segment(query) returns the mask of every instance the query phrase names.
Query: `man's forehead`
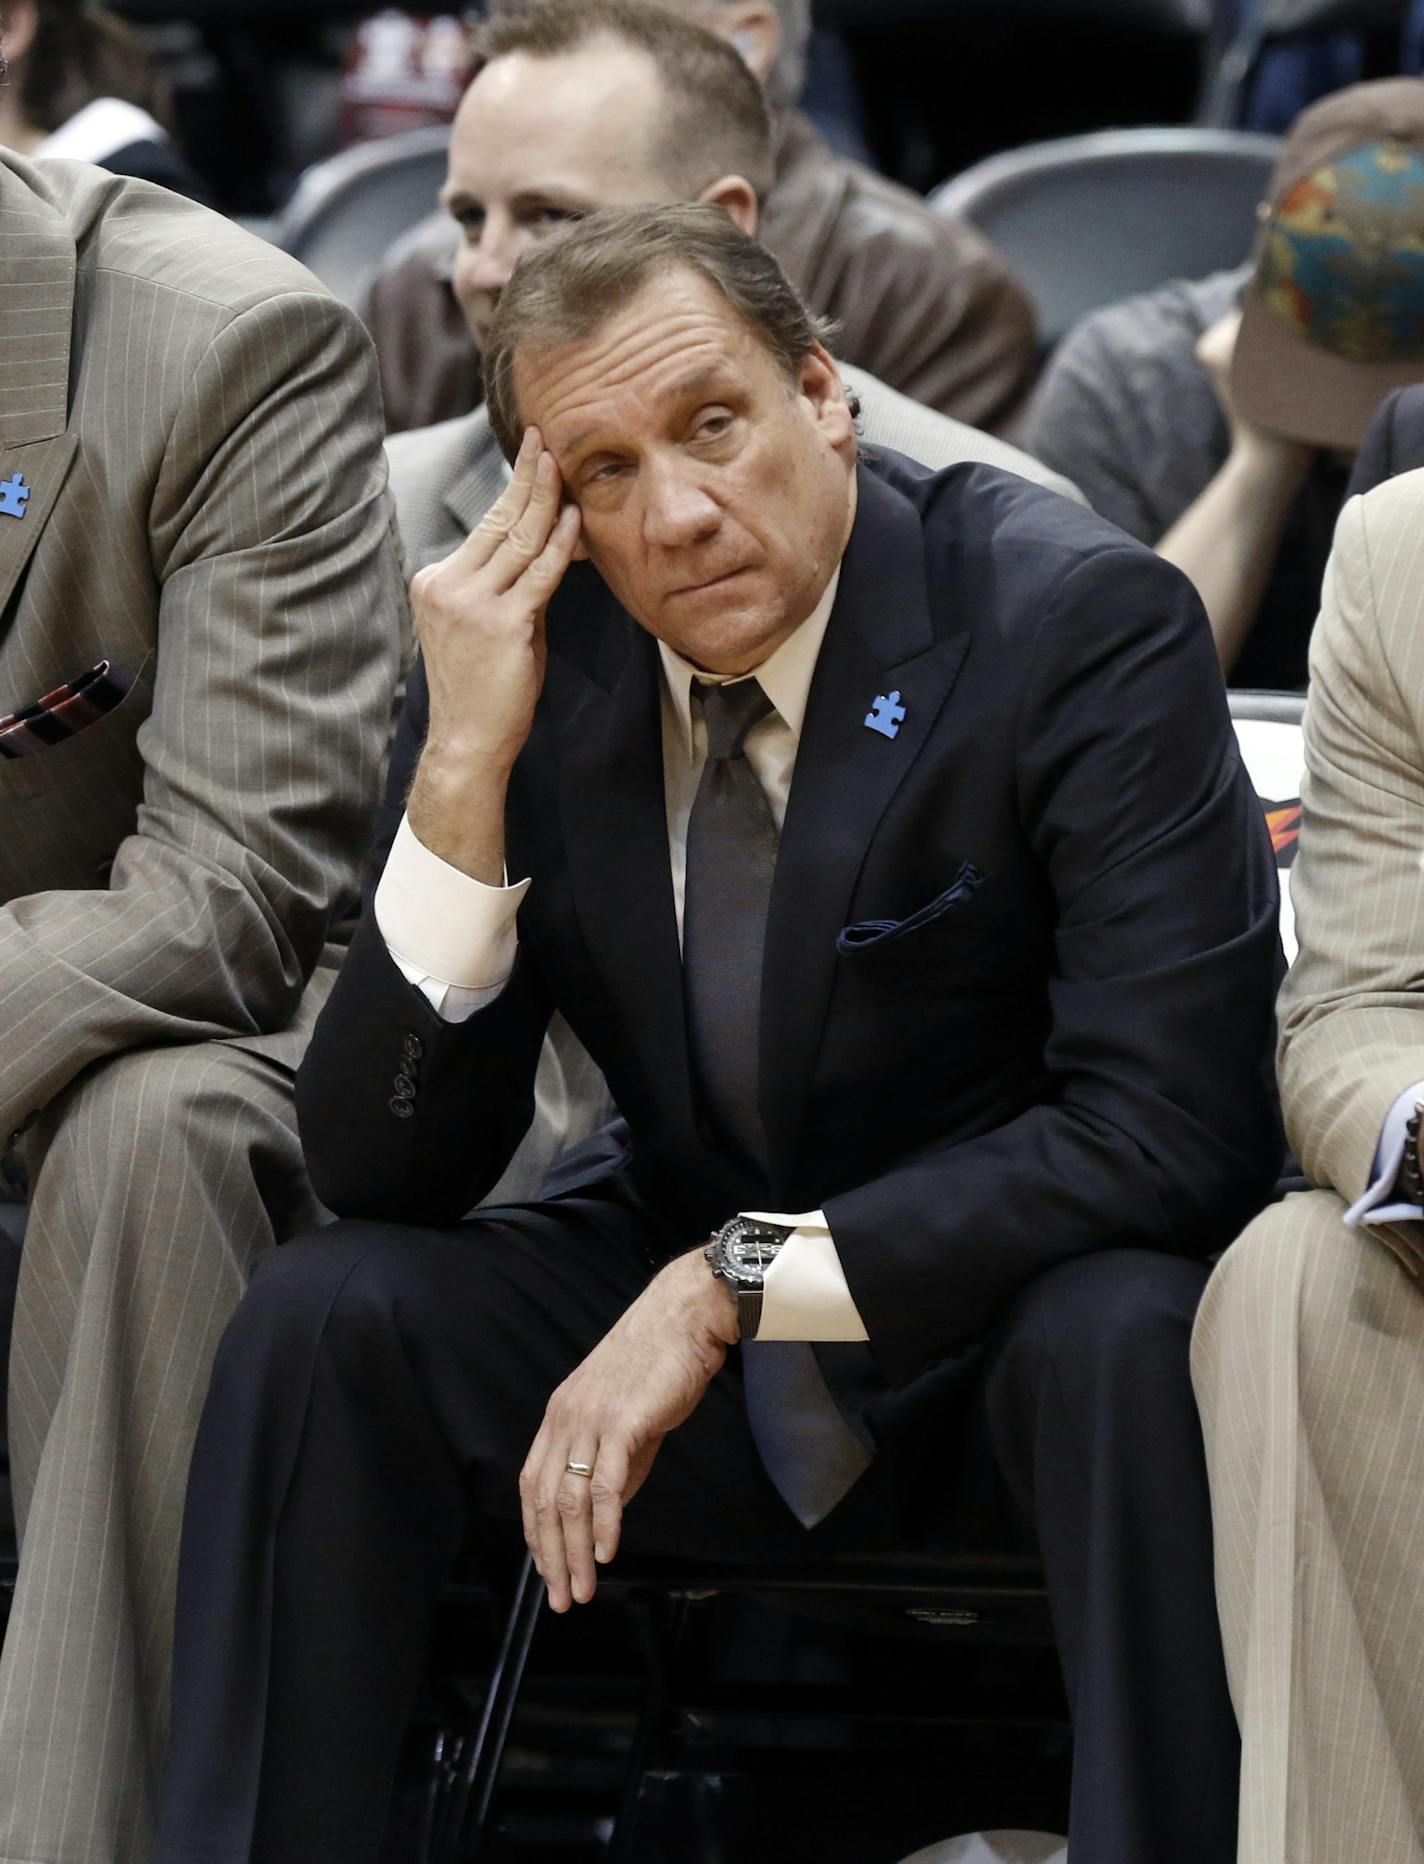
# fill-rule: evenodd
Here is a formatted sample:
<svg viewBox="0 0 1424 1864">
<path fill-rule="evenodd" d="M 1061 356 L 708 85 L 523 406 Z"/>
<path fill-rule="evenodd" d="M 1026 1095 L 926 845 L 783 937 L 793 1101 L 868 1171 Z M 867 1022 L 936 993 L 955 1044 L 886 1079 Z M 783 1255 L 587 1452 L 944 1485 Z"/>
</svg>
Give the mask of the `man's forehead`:
<svg viewBox="0 0 1424 1864">
<path fill-rule="evenodd" d="M 656 63 L 644 49 L 606 37 L 594 38 L 571 51 L 543 57 L 516 51 L 492 60 L 472 81 L 458 110 L 452 135 L 452 165 L 462 146 L 475 150 L 487 142 L 486 129 L 507 137 L 511 126 L 528 131 L 535 160 L 543 147 L 577 146 L 602 166 L 604 161 L 645 164 L 651 159 L 652 139 L 663 94 Z"/>
<path fill-rule="evenodd" d="M 580 435 L 575 425 L 584 410 L 650 407 L 742 378 L 764 346 L 718 290 L 690 269 L 680 269 L 651 278 L 634 297 L 583 337 L 561 345 L 530 344 L 515 350 L 514 377 L 521 407 L 530 422 L 558 424 L 560 450 L 575 450 Z"/>
</svg>

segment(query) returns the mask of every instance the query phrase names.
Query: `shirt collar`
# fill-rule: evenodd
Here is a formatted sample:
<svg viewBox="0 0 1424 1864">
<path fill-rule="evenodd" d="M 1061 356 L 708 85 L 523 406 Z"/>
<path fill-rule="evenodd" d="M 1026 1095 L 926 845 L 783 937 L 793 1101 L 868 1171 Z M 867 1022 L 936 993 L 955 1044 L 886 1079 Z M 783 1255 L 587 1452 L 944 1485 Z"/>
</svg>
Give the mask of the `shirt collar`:
<svg viewBox="0 0 1424 1864">
<path fill-rule="evenodd" d="M 815 668 L 837 592 L 841 570 L 839 563 L 815 608 L 803 623 L 758 667 L 740 678 L 756 678 L 781 719 L 799 742 Z M 677 718 L 684 749 L 689 760 L 693 753 L 691 689 L 694 680 L 712 684 L 733 683 L 725 677 L 705 674 L 661 640 L 658 644 L 665 684 Z"/>
<path fill-rule="evenodd" d="M 109 96 L 90 101 L 33 151 L 34 158 L 62 157 L 100 164 L 123 148 L 140 141 L 168 142 L 167 133 L 149 113 L 126 101 Z"/>
</svg>

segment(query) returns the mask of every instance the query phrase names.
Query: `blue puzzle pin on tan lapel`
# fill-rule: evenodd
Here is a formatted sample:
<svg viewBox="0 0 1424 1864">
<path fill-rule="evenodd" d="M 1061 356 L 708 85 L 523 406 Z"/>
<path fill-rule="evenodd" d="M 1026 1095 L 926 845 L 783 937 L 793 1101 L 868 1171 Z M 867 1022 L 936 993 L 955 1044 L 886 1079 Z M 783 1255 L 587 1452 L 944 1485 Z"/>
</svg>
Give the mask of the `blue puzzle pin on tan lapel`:
<svg viewBox="0 0 1424 1864">
<path fill-rule="evenodd" d="M 23 520 L 32 489 L 25 482 L 23 475 L 16 473 L 12 478 L 0 481 L 0 516 Z"/>
<path fill-rule="evenodd" d="M 892 740 L 897 736 L 901 725 L 907 716 L 906 709 L 902 703 L 900 691 L 896 690 L 887 695 L 879 695 L 875 700 L 872 710 L 865 718 L 864 723 L 866 727 L 879 733 Z"/>
</svg>

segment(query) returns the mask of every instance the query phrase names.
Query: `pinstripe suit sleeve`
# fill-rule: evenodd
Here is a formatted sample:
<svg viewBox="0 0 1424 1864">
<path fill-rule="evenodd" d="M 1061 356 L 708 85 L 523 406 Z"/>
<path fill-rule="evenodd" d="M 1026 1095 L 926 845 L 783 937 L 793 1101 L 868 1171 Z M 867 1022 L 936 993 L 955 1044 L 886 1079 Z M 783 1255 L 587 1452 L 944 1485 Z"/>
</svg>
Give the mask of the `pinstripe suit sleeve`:
<svg viewBox="0 0 1424 1864">
<path fill-rule="evenodd" d="M 1348 504 L 1341 517 L 1325 585 L 1323 610 L 1312 641 L 1301 848 L 1291 883 L 1301 950 L 1281 996 L 1280 1072 L 1287 1131 L 1308 1176 L 1354 1201 L 1366 1186 L 1384 1118 L 1397 1095 L 1424 1075 L 1424 756 L 1419 705 L 1424 695 L 1424 475 L 1416 471 Z"/>
<path fill-rule="evenodd" d="M 370 346 L 352 315 L 326 296 L 298 289 L 269 297 L 227 319 L 206 348 L 169 436 L 147 514 L 150 546 L 161 589 L 152 710 L 137 736 L 145 774 L 136 830 L 117 849 L 107 890 L 31 894 L 0 909 L 0 1131 L 19 1125 L 93 1059 L 123 1048 L 280 1029 L 289 1019 L 320 954 L 334 906 L 352 890 L 379 778 L 398 663 L 403 598 L 380 445 L 380 407 Z"/>
</svg>

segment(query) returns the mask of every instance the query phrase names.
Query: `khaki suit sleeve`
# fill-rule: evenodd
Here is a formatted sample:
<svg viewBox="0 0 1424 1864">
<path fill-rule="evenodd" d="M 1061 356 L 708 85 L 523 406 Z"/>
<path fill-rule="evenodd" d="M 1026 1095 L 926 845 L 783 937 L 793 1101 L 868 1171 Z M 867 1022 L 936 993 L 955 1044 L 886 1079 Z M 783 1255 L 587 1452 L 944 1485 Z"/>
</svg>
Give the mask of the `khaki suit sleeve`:
<svg viewBox="0 0 1424 1864">
<path fill-rule="evenodd" d="M 299 290 L 275 296 L 229 320 L 207 348 L 169 435 L 148 504 L 148 540 L 160 588 L 152 711 L 138 732 L 144 791 L 134 830 L 117 848 L 107 889 L 31 894 L 0 909 L 0 1131 L 15 1129 L 90 1062 L 120 1049 L 278 1030 L 288 1022 L 320 954 L 335 908 L 352 896 L 386 747 L 404 604 L 380 443 L 380 406 L 370 345 L 353 315 L 325 296 Z"/>
<path fill-rule="evenodd" d="M 1288 1136 L 1308 1176 L 1353 1201 L 1366 1187 L 1384 1118 L 1396 1097 L 1424 1074 L 1424 751 L 1418 707 L 1424 680 L 1424 475 L 1414 473 L 1345 506 L 1326 576 L 1323 609 L 1312 643 L 1301 846 L 1291 883 L 1301 950 L 1281 996 L 1280 1074 Z"/>
</svg>

